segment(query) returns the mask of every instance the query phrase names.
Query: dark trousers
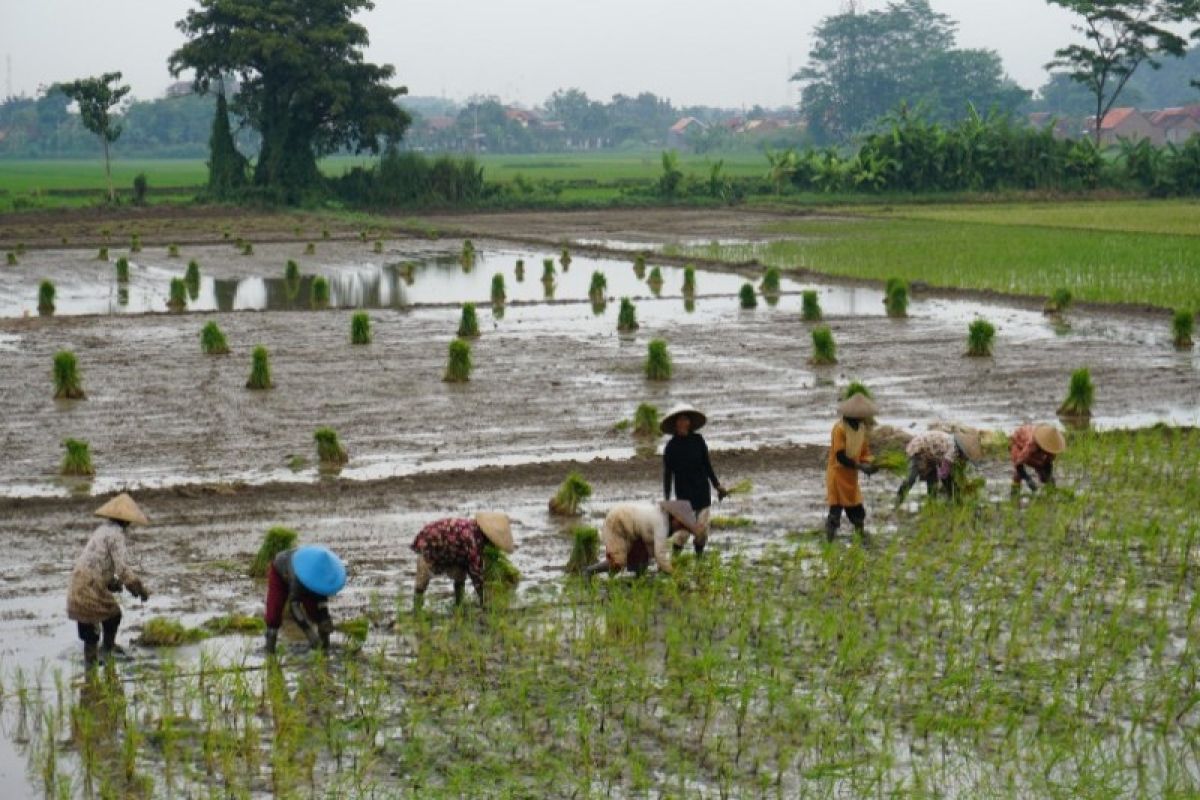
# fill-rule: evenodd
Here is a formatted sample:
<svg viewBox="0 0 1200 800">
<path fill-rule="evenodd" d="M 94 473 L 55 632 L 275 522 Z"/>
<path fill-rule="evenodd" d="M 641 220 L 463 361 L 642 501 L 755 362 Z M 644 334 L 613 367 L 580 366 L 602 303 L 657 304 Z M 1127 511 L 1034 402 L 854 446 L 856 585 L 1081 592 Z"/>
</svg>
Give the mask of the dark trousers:
<svg viewBox="0 0 1200 800">
<path fill-rule="evenodd" d="M 864 506 L 860 504 L 859 505 L 847 507 L 839 506 L 830 506 L 827 519 L 827 530 L 836 531 L 840 526 L 841 518 L 843 510 L 851 523 L 856 528 L 862 528 L 865 524 L 865 519 L 866 515 Z"/>
<path fill-rule="evenodd" d="M 118 629 L 122 619 L 122 615 L 118 613 L 98 624 L 79 622 L 77 624 L 79 638 L 86 644 L 93 645 L 99 642 L 102 634 L 104 647 L 110 648 L 114 645 Z"/>
</svg>

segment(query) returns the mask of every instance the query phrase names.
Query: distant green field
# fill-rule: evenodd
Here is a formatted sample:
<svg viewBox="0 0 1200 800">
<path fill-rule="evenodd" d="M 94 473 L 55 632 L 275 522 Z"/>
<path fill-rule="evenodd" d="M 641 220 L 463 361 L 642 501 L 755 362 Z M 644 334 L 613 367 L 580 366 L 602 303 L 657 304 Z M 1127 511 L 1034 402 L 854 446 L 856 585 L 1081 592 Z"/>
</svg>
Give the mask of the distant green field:
<svg viewBox="0 0 1200 800">
<path fill-rule="evenodd" d="M 875 215 L 938 221 L 1013 225 L 1191 235 L 1200 235 L 1200 200 L 1122 200 L 1039 203 L 1020 203 L 929 205 L 909 205 L 888 208 L 868 207 L 847 210 Z"/>
</svg>

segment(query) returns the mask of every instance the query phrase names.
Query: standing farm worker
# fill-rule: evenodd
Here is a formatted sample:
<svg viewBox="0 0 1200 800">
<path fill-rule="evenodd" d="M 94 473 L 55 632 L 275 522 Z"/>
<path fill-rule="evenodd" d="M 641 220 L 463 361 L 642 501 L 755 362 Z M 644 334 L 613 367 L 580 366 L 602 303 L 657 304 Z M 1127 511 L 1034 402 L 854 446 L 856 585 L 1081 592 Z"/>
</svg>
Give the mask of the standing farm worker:
<svg viewBox="0 0 1200 800">
<path fill-rule="evenodd" d="M 956 491 L 953 476 L 953 467 L 959 463 L 977 464 L 983 457 L 982 444 L 977 434 L 970 432 L 950 433 L 932 430 L 917 435 L 906 446 L 909 469 L 908 476 L 898 489 L 896 505 L 900 505 L 919 478 L 926 483 L 929 496 L 934 496 L 939 487 L 947 498 L 954 498 Z"/>
<path fill-rule="evenodd" d="M 623 503 L 612 508 L 606 516 L 600 537 L 605 547 L 605 559 L 585 570 L 585 575 L 589 576 L 602 572 L 616 574 L 627 568 L 638 575 L 645 573 L 652 556 L 660 572 L 670 574 L 674 571 L 668 544 L 671 527 L 677 524 L 683 532 L 698 535 L 698 522 L 690 504 L 687 500 L 662 501 L 657 505 L 642 503 Z"/>
<path fill-rule="evenodd" d="M 1054 485 L 1053 466 L 1056 457 L 1065 451 L 1067 444 L 1061 432 L 1055 426 L 1044 424 L 1028 424 L 1020 427 L 1014 432 L 1010 440 L 1010 454 L 1013 466 L 1012 487 L 1012 494 L 1019 495 L 1021 481 L 1025 482 L 1032 492 L 1037 492 L 1037 485 L 1028 470 L 1033 468 L 1044 485 Z"/>
<path fill-rule="evenodd" d="M 674 490 L 675 499 L 689 503 L 696 519 L 691 525 L 684 525 L 672 516 L 670 531 L 674 535 L 671 542 L 678 552 L 690 536 L 694 534 L 694 548 L 697 555 L 702 554 L 707 542 L 712 500 L 711 489 L 716 488 L 719 501 L 728 496 L 728 491 L 723 488 L 713 469 L 707 444 L 698 431 L 705 426 L 707 419 L 703 413 L 688 405 L 675 406 L 661 422 L 660 430 L 671 437 L 664 449 L 663 460 L 663 479 L 664 499 L 670 502 Z"/>
<path fill-rule="evenodd" d="M 85 663 L 89 666 L 96 664 L 101 648 L 106 657 L 121 651 L 115 642 L 122 615 L 121 608 L 115 596 L 124 588 L 145 603 L 149 594 L 142 581 L 129 564 L 125 534 L 130 525 L 148 525 L 148 519 L 129 495 L 123 492 L 95 510 L 95 515 L 106 520 L 94 531 L 74 565 L 70 580 L 67 603 L 68 617 L 77 623 L 79 637 L 84 643 Z"/>
<path fill-rule="evenodd" d="M 328 649 L 333 626 L 328 607 L 328 599 L 340 592 L 346 582 L 347 575 L 345 565 L 339 557 L 326 547 L 307 545 L 278 553 L 268 567 L 264 621 L 266 625 L 266 650 L 269 655 L 276 652 L 279 630 L 283 624 L 285 607 L 306 637 L 311 647 L 318 649 Z"/>
<path fill-rule="evenodd" d="M 858 475 L 859 471 L 872 476 L 879 468 L 872 463 L 868 440 L 868 423 L 877 413 L 875 404 L 862 394 L 856 394 L 839 404 L 837 411 L 841 417 L 832 428 L 831 443 L 827 466 L 827 500 L 829 507 L 825 528 L 826 540 L 833 543 L 841 523 L 843 510 L 861 539 L 866 540 L 865 523 L 865 510 Z"/>
<path fill-rule="evenodd" d="M 456 605 L 461 605 L 464 598 L 466 579 L 470 579 L 481 607 L 484 603 L 484 548 L 489 543 L 505 553 L 512 553 L 515 549 L 509 517 L 503 513 L 481 512 L 473 518 L 451 518 L 439 520 L 426 525 L 417 535 L 411 546 L 418 555 L 417 569 L 414 585 L 414 609 L 419 611 L 423 606 L 424 595 L 433 575 L 447 575 L 453 580 Z"/>
</svg>

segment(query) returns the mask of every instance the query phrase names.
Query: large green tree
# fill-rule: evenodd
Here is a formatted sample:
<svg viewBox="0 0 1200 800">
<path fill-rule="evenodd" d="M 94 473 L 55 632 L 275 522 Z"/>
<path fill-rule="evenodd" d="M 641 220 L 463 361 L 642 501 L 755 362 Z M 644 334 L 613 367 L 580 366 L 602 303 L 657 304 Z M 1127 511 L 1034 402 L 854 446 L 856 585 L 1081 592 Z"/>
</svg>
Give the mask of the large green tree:
<svg viewBox="0 0 1200 800">
<path fill-rule="evenodd" d="M 115 201 L 115 191 L 112 183 L 110 163 L 110 146 L 121 136 L 122 126 L 112 115 L 112 111 L 130 91 L 130 87 L 121 85 L 122 72 L 112 72 L 96 77 L 83 78 L 55 86 L 59 91 L 78 105 L 81 120 L 86 129 L 100 138 L 103 146 L 106 177 L 110 202 Z"/>
<path fill-rule="evenodd" d="M 197 91 L 207 91 L 212 82 L 228 74 L 236 75 L 241 85 L 232 109 L 261 134 L 261 145 L 252 182 L 291 202 L 315 190 L 321 183 L 317 158 L 341 150 L 378 152 L 388 143 L 400 139 L 411 119 L 395 100 L 407 90 L 389 85 L 395 71 L 391 66 L 366 63 L 362 51 L 370 42 L 365 27 L 353 21 L 354 14 L 373 8 L 371 0 L 198 0 L 198 7 L 177 24 L 188 40 L 168 58 L 173 76 L 193 69 Z"/>
</svg>

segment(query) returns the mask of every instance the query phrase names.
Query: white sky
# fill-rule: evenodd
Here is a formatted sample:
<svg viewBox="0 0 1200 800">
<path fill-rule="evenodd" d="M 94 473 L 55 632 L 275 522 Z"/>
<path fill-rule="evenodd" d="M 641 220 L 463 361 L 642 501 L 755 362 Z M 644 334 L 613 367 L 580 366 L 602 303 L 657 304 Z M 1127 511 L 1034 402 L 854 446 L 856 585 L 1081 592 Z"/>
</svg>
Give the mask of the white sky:
<svg viewBox="0 0 1200 800">
<path fill-rule="evenodd" d="M 541 103 L 555 88 L 577 86 L 598 100 L 648 89 L 681 105 L 780 105 L 795 100 L 787 75 L 806 61 L 812 27 L 822 18 L 843 8 L 841 0 L 456 0 L 377 0 L 377 8 L 361 17 L 371 35 L 370 60 L 395 65 L 398 79 L 414 95 L 444 95 L 457 100 L 479 92 L 526 104 Z M 182 40 L 174 24 L 192 4 L 191 0 L 0 0 L 0 59 L 11 55 L 13 92 L 33 94 L 39 85 L 112 70 L 121 70 L 138 98 L 159 96 L 171 80 L 166 70 L 166 57 Z M 1043 0 L 931 0 L 934 8 L 960 21 L 960 46 L 999 50 L 1010 74 L 1028 89 L 1040 86 L 1053 51 L 1073 38 L 1070 15 Z M 884 0 L 866 0 L 865 7 L 882 7 Z M 0 79 L 9 80 L 6 65 L 0 61 Z"/>
</svg>

